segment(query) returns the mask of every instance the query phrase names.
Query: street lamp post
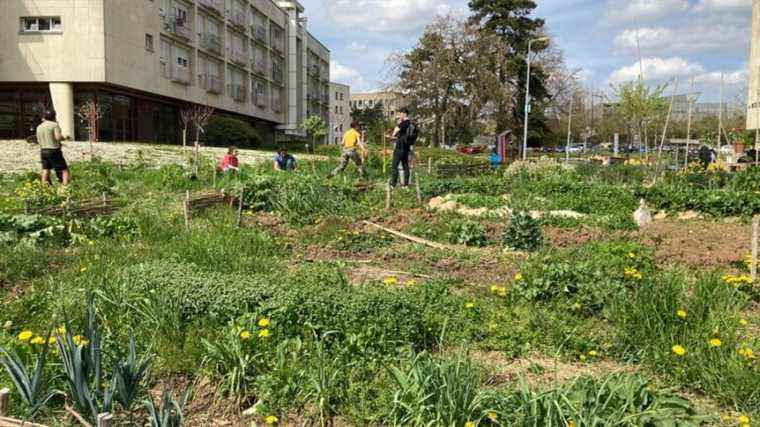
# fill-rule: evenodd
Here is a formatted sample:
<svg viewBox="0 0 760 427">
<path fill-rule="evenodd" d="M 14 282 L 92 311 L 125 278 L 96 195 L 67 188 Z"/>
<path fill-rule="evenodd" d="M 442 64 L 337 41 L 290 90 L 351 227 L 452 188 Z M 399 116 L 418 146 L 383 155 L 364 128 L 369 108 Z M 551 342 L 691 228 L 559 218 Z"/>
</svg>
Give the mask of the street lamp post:
<svg viewBox="0 0 760 427">
<path fill-rule="evenodd" d="M 528 119 L 530 107 L 530 86 L 531 64 L 531 47 L 533 42 L 540 42 L 547 41 L 549 37 L 539 37 L 541 38 L 532 39 L 528 41 L 527 66 L 526 93 L 525 100 L 524 125 L 523 148 L 523 160 L 527 160 L 527 151 L 528 129 Z"/>
</svg>

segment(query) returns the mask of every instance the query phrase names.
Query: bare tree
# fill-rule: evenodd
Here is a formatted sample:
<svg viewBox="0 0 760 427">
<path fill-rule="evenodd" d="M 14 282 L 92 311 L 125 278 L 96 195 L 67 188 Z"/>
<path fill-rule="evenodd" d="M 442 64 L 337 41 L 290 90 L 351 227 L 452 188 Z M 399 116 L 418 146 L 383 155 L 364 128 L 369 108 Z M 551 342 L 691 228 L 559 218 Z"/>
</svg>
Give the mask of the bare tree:
<svg viewBox="0 0 760 427">
<path fill-rule="evenodd" d="M 94 155 L 93 143 L 99 141 L 99 121 L 103 116 L 103 111 L 96 99 L 91 99 L 80 106 L 77 114 L 80 119 L 86 126 L 88 130 L 88 138 L 90 146 L 90 158 Z"/>
<path fill-rule="evenodd" d="M 187 133 L 189 125 L 193 122 L 194 108 L 188 105 L 181 110 L 180 114 L 180 118 L 182 122 L 183 126 L 183 133 L 182 137 L 183 147 L 186 147 L 187 137 Z"/>
<path fill-rule="evenodd" d="M 201 133 L 205 133 L 204 128 L 214 113 L 214 108 L 209 106 L 201 105 L 195 105 L 192 109 L 192 113 L 191 115 L 193 124 L 195 128 L 193 176 L 197 178 L 198 174 L 199 157 L 200 137 Z"/>
</svg>

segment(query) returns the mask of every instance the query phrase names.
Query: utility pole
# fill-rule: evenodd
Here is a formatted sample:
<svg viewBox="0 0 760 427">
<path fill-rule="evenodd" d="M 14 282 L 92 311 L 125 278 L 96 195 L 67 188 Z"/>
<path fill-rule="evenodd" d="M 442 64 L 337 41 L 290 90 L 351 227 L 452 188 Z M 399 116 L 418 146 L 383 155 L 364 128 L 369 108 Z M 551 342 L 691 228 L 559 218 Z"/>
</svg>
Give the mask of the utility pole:
<svg viewBox="0 0 760 427">
<path fill-rule="evenodd" d="M 571 141 L 571 132 L 572 118 L 574 98 L 574 94 L 572 94 L 570 102 L 570 106 L 568 120 L 568 124 L 567 141 L 565 149 L 566 156 L 566 163 L 569 163 L 569 152 Z"/>
<path fill-rule="evenodd" d="M 687 127 L 687 132 L 686 149 L 684 163 L 684 168 L 688 167 L 688 159 L 690 143 L 691 132 L 692 120 L 693 102 L 696 100 L 692 100 L 693 95 L 694 91 L 694 77 L 692 77 L 690 89 L 690 93 L 687 93 L 688 112 Z"/>
<path fill-rule="evenodd" d="M 719 122 L 718 131 L 716 152 L 720 151 L 722 141 L 723 121 L 723 100 L 724 92 L 723 94 L 724 88 L 724 75 L 721 71 L 720 95 L 719 112 Z"/>
</svg>

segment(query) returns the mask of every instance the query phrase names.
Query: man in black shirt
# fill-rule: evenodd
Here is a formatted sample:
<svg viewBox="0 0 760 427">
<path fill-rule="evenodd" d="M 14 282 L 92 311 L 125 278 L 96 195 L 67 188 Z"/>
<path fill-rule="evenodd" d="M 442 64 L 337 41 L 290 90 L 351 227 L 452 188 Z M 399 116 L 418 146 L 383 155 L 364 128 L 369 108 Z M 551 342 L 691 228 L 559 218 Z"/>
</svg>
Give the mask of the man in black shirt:
<svg viewBox="0 0 760 427">
<path fill-rule="evenodd" d="M 395 144 L 391 169 L 390 187 L 396 187 L 399 177 L 399 163 L 403 167 L 404 173 L 404 181 L 401 186 L 408 187 L 410 179 L 409 156 L 410 145 L 408 139 L 411 123 L 408 117 L 408 111 L 405 107 L 397 113 L 397 124 L 391 138 L 395 140 Z"/>
</svg>

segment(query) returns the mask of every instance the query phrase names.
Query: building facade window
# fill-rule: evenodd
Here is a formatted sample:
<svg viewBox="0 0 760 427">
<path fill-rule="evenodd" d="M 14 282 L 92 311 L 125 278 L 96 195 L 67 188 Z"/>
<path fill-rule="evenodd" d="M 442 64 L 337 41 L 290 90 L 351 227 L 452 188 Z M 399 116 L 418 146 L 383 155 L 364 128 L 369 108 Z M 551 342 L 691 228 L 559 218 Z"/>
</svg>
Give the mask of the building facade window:
<svg viewBox="0 0 760 427">
<path fill-rule="evenodd" d="M 145 49 L 150 52 L 153 52 L 154 50 L 153 36 L 150 34 L 146 34 L 145 37 Z"/>
<path fill-rule="evenodd" d="M 21 33 L 57 33 L 62 32 L 61 17 L 21 17 Z"/>
</svg>

